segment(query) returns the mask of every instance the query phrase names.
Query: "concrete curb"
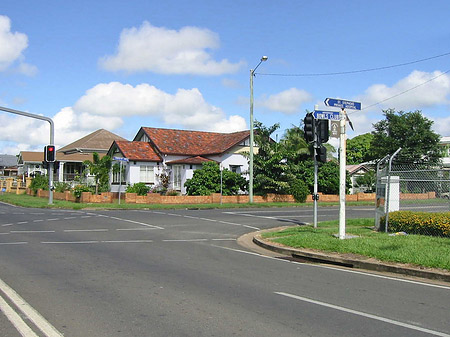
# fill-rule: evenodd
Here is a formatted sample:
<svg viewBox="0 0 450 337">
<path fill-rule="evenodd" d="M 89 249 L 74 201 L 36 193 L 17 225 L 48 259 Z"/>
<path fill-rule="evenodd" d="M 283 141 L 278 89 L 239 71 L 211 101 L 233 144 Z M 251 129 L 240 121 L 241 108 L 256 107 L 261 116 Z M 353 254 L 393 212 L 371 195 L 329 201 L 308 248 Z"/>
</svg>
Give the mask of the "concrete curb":
<svg viewBox="0 0 450 337">
<path fill-rule="evenodd" d="M 305 249 L 299 249 L 293 248 L 272 242 L 269 240 L 262 239 L 261 235 L 264 231 L 253 233 L 253 243 L 263 248 L 307 262 L 311 262 L 332 264 L 352 268 L 401 274 L 416 277 L 442 281 L 446 282 L 450 282 L 450 272 L 428 268 L 413 267 L 408 265 L 393 263 L 382 262 L 372 258 L 351 254 L 326 253 Z M 276 230 L 272 228 L 270 231 Z"/>
</svg>

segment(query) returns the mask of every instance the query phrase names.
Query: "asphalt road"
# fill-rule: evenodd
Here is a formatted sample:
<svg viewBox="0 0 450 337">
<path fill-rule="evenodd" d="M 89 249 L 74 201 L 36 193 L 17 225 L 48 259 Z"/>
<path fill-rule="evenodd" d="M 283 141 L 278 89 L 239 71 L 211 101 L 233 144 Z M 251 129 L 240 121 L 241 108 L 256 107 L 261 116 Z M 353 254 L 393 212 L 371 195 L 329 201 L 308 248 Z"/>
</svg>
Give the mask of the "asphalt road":
<svg viewBox="0 0 450 337">
<path fill-rule="evenodd" d="M 291 222 L 312 222 L 312 208 L 238 209 L 224 210 L 98 211 L 79 211 L 21 208 L 0 204 L 0 309 L 0 336 L 285 336 L 450 336 L 450 286 L 415 281 L 326 266 L 297 263 L 270 254 L 262 255 L 238 244 L 237 240 L 241 235 L 262 229 L 285 225 Z M 347 207 L 347 217 L 374 217 L 373 207 Z M 319 208 L 319 220 L 338 219 L 338 207 Z"/>
</svg>

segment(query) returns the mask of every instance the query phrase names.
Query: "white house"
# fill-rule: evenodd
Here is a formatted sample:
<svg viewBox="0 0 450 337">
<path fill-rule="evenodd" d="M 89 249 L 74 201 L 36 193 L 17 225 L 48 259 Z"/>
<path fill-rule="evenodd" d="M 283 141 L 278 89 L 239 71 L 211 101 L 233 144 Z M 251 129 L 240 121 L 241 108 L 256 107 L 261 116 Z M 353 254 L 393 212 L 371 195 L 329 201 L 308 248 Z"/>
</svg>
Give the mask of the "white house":
<svg viewBox="0 0 450 337">
<path fill-rule="evenodd" d="M 448 137 L 442 137 L 439 143 L 443 148 L 444 153 L 444 157 L 442 158 L 443 164 L 446 167 L 450 167 L 450 136 L 446 136 Z"/>
<path fill-rule="evenodd" d="M 178 191 L 183 194 L 187 193 L 184 186 L 187 179 L 192 178 L 194 170 L 200 168 L 204 162 L 213 161 L 220 163 L 222 167 L 238 173 L 246 173 L 248 169 L 248 159 L 242 154 L 249 151 L 249 130 L 231 133 L 220 133 L 182 130 L 141 127 L 133 141 L 115 141 L 107 153 L 113 158 L 123 157 L 128 159 L 123 170 L 122 184 L 132 185 L 139 182 L 143 182 L 152 187 L 159 187 L 167 176 L 169 183 L 168 188 Z M 119 187 L 119 174 L 113 174 L 111 191 L 117 192 Z"/>
</svg>

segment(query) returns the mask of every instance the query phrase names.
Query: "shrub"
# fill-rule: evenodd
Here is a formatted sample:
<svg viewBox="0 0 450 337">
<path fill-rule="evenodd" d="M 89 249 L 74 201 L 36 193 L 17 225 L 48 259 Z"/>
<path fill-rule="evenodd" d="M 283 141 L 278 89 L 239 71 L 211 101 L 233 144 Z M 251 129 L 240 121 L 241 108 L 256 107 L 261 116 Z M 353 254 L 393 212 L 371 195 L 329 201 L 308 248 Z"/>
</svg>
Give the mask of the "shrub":
<svg viewBox="0 0 450 337">
<path fill-rule="evenodd" d="M 388 229 L 392 232 L 398 232 L 403 231 L 409 234 L 415 234 L 450 237 L 450 212 L 442 213 L 412 212 L 413 211 L 399 211 L 395 212 L 389 213 L 389 218 Z M 385 217 L 382 217 L 381 223 L 385 223 Z"/>
<path fill-rule="evenodd" d="M 293 195 L 296 202 L 304 203 L 306 200 L 307 196 L 309 193 L 309 189 L 305 182 L 304 181 L 299 179 L 295 179 L 291 184 L 290 193 Z"/>
<path fill-rule="evenodd" d="M 92 194 L 93 190 L 89 187 L 84 185 L 76 185 L 73 189 L 72 193 L 73 193 L 76 198 L 80 198 L 83 191 L 84 192 L 91 192 Z"/>
<path fill-rule="evenodd" d="M 54 184 L 55 192 L 61 192 L 70 191 L 71 189 L 71 185 L 70 183 L 62 182 L 55 182 Z"/>
<path fill-rule="evenodd" d="M 136 193 L 137 195 L 144 196 L 150 191 L 150 187 L 148 187 L 145 183 L 141 182 L 130 185 L 128 185 L 126 189 L 126 193 Z"/>
<path fill-rule="evenodd" d="M 49 183 L 48 178 L 46 175 L 42 175 L 38 174 L 34 177 L 33 176 L 31 183 L 29 187 L 33 192 L 34 195 L 36 195 L 37 191 L 40 189 L 44 190 L 48 190 L 49 188 Z"/>
<path fill-rule="evenodd" d="M 166 196 L 178 196 L 179 194 L 179 192 L 175 190 L 171 189 L 169 189 L 168 191 L 167 189 Z"/>
</svg>

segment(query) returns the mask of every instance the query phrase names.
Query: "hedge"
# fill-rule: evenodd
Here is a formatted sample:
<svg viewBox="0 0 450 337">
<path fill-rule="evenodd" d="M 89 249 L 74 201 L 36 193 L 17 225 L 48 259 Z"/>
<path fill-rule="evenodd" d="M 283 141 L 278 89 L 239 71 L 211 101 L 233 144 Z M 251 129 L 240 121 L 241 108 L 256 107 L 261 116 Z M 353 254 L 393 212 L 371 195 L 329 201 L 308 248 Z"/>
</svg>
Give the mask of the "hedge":
<svg viewBox="0 0 450 337">
<path fill-rule="evenodd" d="M 440 213 L 414 212 L 410 211 L 398 211 L 389 213 L 389 218 L 388 229 L 392 232 L 405 232 L 409 234 L 416 234 L 436 236 L 446 237 L 450 237 L 450 212 Z M 383 216 L 380 223 L 384 223 L 385 219 Z"/>
</svg>

